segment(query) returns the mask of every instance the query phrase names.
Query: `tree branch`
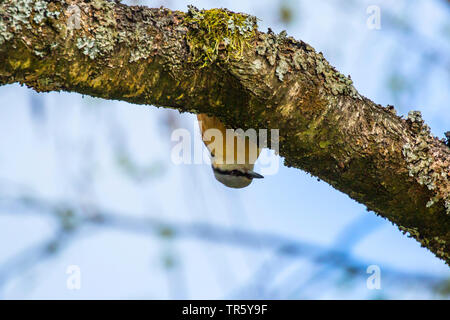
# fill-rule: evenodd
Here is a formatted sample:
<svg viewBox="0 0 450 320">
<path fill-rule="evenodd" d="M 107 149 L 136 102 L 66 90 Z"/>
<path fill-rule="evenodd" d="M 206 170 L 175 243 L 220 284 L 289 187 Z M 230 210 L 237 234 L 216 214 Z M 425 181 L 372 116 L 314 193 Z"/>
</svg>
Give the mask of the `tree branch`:
<svg viewBox="0 0 450 320">
<path fill-rule="evenodd" d="M 4 0 L 0 5 L 0 85 L 18 82 L 40 91 L 70 91 L 108 99 L 117 99 L 135 103 L 175 108 L 183 112 L 206 113 L 217 116 L 230 128 L 275 128 L 280 130 L 280 155 L 284 157 L 286 165 L 302 169 L 318 177 L 397 225 L 446 262 L 450 263 L 450 148 L 442 141 L 432 136 L 428 127 L 417 112 L 411 112 L 406 120 L 397 116 L 393 107 L 383 107 L 360 95 L 355 89 L 350 78 L 339 73 L 308 44 L 280 34 L 258 32 L 255 17 L 217 9 L 201 11 L 191 7 L 188 13 L 111 3 L 105 0 L 81 1 Z M 73 28 L 74 14 L 81 29 Z"/>
</svg>

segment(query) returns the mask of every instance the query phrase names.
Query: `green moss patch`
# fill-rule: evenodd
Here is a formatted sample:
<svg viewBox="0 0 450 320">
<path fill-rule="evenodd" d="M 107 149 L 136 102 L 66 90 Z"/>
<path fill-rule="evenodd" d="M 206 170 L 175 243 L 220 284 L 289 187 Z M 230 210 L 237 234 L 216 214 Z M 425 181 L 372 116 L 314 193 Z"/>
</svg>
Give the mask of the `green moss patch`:
<svg viewBox="0 0 450 320">
<path fill-rule="evenodd" d="M 238 58 L 242 57 L 245 46 L 250 46 L 250 40 L 256 35 L 257 25 L 257 21 L 256 17 L 240 13 L 236 13 L 223 9 L 198 10 L 198 9 L 190 5 L 185 22 L 189 27 L 187 38 L 193 57 L 193 62 L 198 62 L 203 67 L 215 61 L 220 57 L 227 61 L 231 58 Z"/>
</svg>

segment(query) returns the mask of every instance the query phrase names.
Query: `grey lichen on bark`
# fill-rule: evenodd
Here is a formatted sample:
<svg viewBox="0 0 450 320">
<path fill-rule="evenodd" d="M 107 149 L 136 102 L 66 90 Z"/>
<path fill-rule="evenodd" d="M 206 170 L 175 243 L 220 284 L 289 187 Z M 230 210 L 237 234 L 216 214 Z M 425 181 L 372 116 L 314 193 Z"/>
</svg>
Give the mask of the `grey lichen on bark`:
<svg viewBox="0 0 450 320">
<path fill-rule="evenodd" d="M 406 120 L 397 116 L 392 106 L 383 107 L 360 95 L 355 88 L 351 79 L 335 70 L 323 56 L 303 41 L 297 41 L 285 33 L 259 32 L 255 17 L 222 9 L 202 10 L 190 7 L 187 13 L 163 8 L 154 9 L 140 6 L 128 6 L 103 0 L 83 1 L 3 0 L 0 5 L 0 85 L 18 82 L 41 92 L 65 90 L 108 99 L 119 99 L 133 103 L 175 108 L 183 112 L 206 113 L 217 116 L 227 125 L 234 128 L 276 128 L 280 130 L 280 155 L 284 157 L 286 165 L 302 169 L 321 179 L 390 221 L 448 263 L 450 259 L 450 197 L 450 149 L 444 142 L 434 137 L 417 113 L 411 113 Z M 79 9 L 79 28 L 69 28 L 69 20 L 73 18 L 73 5 Z"/>
<path fill-rule="evenodd" d="M 408 115 L 407 121 L 409 122 L 415 134 L 411 142 L 404 144 L 403 149 L 403 154 L 407 162 L 410 176 L 415 177 L 419 184 L 427 186 L 429 190 L 436 191 L 434 197 L 427 202 L 427 207 L 432 206 L 442 200 L 446 209 L 446 213 L 450 215 L 450 186 L 448 183 L 448 178 L 450 175 L 450 150 L 434 144 L 432 134 L 431 136 L 429 126 L 424 123 L 420 112 L 416 111 L 411 111 Z"/>
</svg>

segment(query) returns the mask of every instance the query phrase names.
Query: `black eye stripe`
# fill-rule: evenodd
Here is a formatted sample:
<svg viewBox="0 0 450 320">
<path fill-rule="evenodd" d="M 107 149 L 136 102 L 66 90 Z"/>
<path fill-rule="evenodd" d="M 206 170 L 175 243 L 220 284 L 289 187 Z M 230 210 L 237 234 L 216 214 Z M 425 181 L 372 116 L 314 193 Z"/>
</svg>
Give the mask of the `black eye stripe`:
<svg viewBox="0 0 450 320">
<path fill-rule="evenodd" d="M 253 179 L 253 177 L 247 173 L 243 172 L 239 170 L 230 170 L 232 171 L 222 170 L 218 168 L 214 167 L 213 166 L 213 170 L 221 174 L 226 175 L 237 176 L 241 176 L 245 177 L 249 179 Z"/>
</svg>

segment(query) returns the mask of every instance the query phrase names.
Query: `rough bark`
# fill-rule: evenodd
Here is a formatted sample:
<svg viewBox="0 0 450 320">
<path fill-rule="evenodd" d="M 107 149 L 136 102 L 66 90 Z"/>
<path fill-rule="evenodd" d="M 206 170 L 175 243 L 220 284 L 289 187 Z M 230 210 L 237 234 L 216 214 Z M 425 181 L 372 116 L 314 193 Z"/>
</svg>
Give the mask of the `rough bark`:
<svg viewBox="0 0 450 320">
<path fill-rule="evenodd" d="M 417 112 L 411 112 L 406 120 L 397 116 L 392 106 L 383 107 L 360 95 L 355 89 L 350 78 L 339 73 L 312 47 L 285 34 L 263 33 L 257 30 L 255 17 L 222 10 L 197 11 L 194 7 L 185 13 L 162 8 L 131 7 L 102 0 L 82 1 L 2 0 L 0 6 L 0 85 L 18 82 L 41 92 L 65 90 L 108 99 L 118 99 L 133 103 L 175 108 L 183 112 L 204 113 L 217 116 L 230 128 L 276 128 L 280 130 L 280 155 L 284 157 L 286 165 L 302 169 L 323 180 L 392 222 L 449 264 L 450 260 L 450 148 L 442 141 L 432 136 Z M 80 29 L 68 29 L 68 22 L 73 14 L 70 4 L 80 7 Z"/>
</svg>

